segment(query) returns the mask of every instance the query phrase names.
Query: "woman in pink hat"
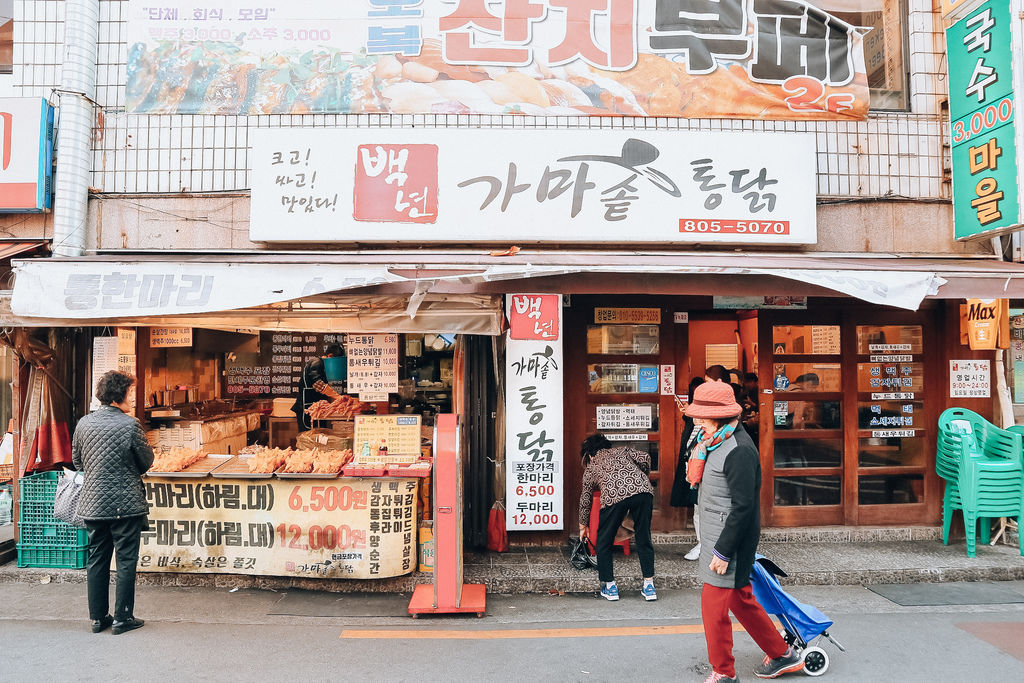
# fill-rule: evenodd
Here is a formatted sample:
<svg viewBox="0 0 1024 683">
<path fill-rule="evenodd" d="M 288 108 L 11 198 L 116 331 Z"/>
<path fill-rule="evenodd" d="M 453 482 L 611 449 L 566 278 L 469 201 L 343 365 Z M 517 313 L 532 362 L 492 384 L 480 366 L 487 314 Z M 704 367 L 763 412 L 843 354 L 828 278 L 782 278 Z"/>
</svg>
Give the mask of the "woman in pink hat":
<svg viewBox="0 0 1024 683">
<path fill-rule="evenodd" d="M 738 420 L 742 410 L 730 385 L 720 382 L 708 382 L 697 387 L 685 412 L 694 420 L 698 443 L 687 465 L 687 479 L 693 487 L 699 484 L 698 512 L 701 522 L 699 531 L 701 548 L 698 570 L 704 585 L 701 598 L 702 617 L 712 672 L 704 683 L 730 683 L 736 680 L 730 611 L 766 654 L 763 663 L 753 671 L 760 678 L 771 678 L 803 669 L 802 659 L 783 639 L 764 610 L 753 597 L 749 579 L 760 534 L 760 497 L 761 475 L 758 451 Z"/>
</svg>

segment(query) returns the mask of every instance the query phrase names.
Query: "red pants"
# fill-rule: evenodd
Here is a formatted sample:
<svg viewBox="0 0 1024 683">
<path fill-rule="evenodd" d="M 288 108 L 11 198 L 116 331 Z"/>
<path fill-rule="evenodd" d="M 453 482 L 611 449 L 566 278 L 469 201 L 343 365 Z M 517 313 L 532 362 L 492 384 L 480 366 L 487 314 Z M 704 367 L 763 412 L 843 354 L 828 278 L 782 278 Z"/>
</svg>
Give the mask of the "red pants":
<svg viewBox="0 0 1024 683">
<path fill-rule="evenodd" d="M 729 616 L 730 611 L 762 650 L 772 658 L 780 657 L 787 651 L 788 646 L 765 611 L 754 598 L 749 584 L 739 589 L 728 589 L 705 584 L 702 591 L 701 602 L 702 617 L 710 662 L 714 671 L 729 677 L 736 677 L 735 662 L 732 652 L 733 643 L 732 626 Z"/>
</svg>

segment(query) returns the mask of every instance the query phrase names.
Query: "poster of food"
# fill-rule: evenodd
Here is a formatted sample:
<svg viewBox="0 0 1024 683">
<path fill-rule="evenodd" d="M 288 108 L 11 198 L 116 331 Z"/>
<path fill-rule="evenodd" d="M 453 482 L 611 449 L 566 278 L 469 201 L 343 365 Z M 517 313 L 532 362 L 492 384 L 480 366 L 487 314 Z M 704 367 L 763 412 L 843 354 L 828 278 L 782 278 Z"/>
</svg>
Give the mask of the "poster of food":
<svg viewBox="0 0 1024 683">
<path fill-rule="evenodd" d="M 794 0 L 428 0 L 298 0 L 277 4 L 239 0 L 198 3 L 193 0 L 131 1 L 128 20 L 127 111 L 139 113 L 190 114 L 417 113 L 460 114 L 526 114 L 544 116 L 661 116 L 694 118 L 865 119 L 869 104 L 863 31 L 811 3 Z"/>
</svg>

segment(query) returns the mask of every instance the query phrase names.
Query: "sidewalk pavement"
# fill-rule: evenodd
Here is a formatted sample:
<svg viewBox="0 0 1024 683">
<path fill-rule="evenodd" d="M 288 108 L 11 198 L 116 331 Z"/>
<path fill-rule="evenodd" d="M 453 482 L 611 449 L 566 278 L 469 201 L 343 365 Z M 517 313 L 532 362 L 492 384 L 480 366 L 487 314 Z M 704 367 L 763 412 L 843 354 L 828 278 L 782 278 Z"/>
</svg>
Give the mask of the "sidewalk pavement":
<svg viewBox="0 0 1024 683">
<path fill-rule="evenodd" d="M 874 528 L 825 527 L 827 528 L 764 529 L 759 550 L 789 574 L 786 585 L 816 586 L 931 582 L 1024 580 L 1024 565 L 1015 534 L 1009 539 L 1011 544 L 979 545 L 976 559 L 967 557 L 963 539 L 951 539 L 949 547 L 941 544 L 941 530 L 933 527 Z M 465 552 L 464 579 L 467 583 L 485 583 L 490 593 L 509 594 L 562 592 L 569 593 L 596 592 L 599 584 L 595 570 L 575 570 L 569 564 L 567 547 L 515 547 L 509 553 Z M 415 585 L 430 582 L 431 574 L 418 574 L 379 580 L 344 580 L 214 574 L 139 573 L 138 585 L 283 590 L 291 588 L 336 592 L 387 593 L 410 593 Z M 659 588 L 673 589 L 698 588 L 697 564 L 682 558 L 693 542 L 693 534 L 658 535 L 655 551 L 656 580 Z M 85 570 L 17 568 L 13 561 L 0 566 L 0 583 L 84 583 Z M 616 551 L 615 574 L 622 590 L 636 590 L 640 587 L 640 567 L 635 555 L 627 557 Z"/>
</svg>

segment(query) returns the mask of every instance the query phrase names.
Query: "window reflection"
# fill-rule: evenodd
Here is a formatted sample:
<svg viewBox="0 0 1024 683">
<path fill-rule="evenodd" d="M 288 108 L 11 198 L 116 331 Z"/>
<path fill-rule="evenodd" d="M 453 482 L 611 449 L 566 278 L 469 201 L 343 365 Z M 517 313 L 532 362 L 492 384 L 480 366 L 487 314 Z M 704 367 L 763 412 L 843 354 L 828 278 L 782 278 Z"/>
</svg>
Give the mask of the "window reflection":
<svg viewBox="0 0 1024 683">
<path fill-rule="evenodd" d="M 859 478 L 859 484 L 858 501 L 860 505 L 897 504 L 908 504 L 921 502 L 923 498 L 924 477 L 919 473 L 909 475 L 881 475 L 863 476 Z"/>
<path fill-rule="evenodd" d="M 658 355 L 660 347 L 659 342 L 660 327 L 656 325 L 633 325 L 610 324 L 587 326 L 587 354 L 624 355 Z"/>
<path fill-rule="evenodd" d="M 790 401 L 774 400 L 774 425 L 776 430 L 809 429 L 839 429 L 841 425 L 841 403 L 837 401 Z"/>
<path fill-rule="evenodd" d="M 843 444 L 842 439 L 779 439 L 775 440 L 774 457 L 775 468 L 832 467 L 839 467 L 842 463 L 842 452 Z"/>
<path fill-rule="evenodd" d="M 776 477 L 774 490 L 775 506 L 796 506 L 837 505 L 841 504 L 841 481 L 839 476 L 809 476 L 807 477 Z"/>
<path fill-rule="evenodd" d="M 869 437 L 858 439 L 858 462 L 861 467 L 913 466 L 921 466 L 925 464 L 924 437 Z"/>
</svg>

